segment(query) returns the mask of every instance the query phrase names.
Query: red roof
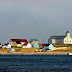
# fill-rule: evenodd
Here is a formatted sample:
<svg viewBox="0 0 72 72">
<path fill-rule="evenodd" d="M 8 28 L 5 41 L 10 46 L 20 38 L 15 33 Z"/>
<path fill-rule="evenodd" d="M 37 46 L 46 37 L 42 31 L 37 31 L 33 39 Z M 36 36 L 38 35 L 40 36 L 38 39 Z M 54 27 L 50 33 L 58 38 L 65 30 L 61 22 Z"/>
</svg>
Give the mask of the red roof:
<svg viewBox="0 0 72 72">
<path fill-rule="evenodd" d="M 25 42 L 23 45 L 23 46 L 28 44 L 28 42 Z"/>
<path fill-rule="evenodd" d="M 13 42 L 16 41 L 25 42 L 29 42 L 25 39 L 11 39 Z"/>
<path fill-rule="evenodd" d="M 46 46 L 46 44 L 42 44 L 42 46 Z"/>
</svg>

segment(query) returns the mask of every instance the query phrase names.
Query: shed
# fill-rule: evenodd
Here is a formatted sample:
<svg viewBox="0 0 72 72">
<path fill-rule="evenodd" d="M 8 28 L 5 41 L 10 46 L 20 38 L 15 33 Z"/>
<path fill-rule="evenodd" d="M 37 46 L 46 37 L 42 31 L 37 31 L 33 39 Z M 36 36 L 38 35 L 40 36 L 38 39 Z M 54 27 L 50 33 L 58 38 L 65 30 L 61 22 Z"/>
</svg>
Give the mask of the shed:
<svg viewBox="0 0 72 72">
<path fill-rule="evenodd" d="M 48 48 L 51 50 L 52 49 L 54 49 L 54 47 L 51 43 Z"/>
<path fill-rule="evenodd" d="M 9 47 L 9 52 L 14 52 L 15 50 L 16 49 L 10 48 Z"/>
<path fill-rule="evenodd" d="M 39 48 L 39 47 L 38 43 L 36 43 L 32 46 L 35 48 Z"/>
<path fill-rule="evenodd" d="M 48 46 L 51 44 L 42 44 L 42 48 L 44 48 L 48 49 Z"/>
<path fill-rule="evenodd" d="M 22 48 L 31 48 L 31 44 L 29 42 L 25 42 L 27 43 L 23 44 Z"/>
</svg>

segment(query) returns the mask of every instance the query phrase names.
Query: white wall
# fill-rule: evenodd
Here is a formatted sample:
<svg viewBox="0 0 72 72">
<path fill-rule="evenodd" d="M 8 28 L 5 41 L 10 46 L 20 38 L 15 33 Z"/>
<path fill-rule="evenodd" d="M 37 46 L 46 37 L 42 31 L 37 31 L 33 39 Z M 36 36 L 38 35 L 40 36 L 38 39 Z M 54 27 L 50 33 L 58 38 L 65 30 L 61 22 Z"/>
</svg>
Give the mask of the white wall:
<svg viewBox="0 0 72 72">
<path fill-rule="evenodd" d="M 21 45 L 25 44 L 25 42 L 21 42 L 20 41 Z"/>
<path fill-rule="evenodd" d="M 30 43 L 29 43 L 26 45 L 21 47 L 24 48 L 31 48 L 32 47 Z"/>
<path fill-rule="evenodd" d="M 64 44 L 72 44 L 72 38 L 70 37 L 65 37 L 64 40 Z"/>
<path fill-rule="evenodd" d="M 72 38 L 70 37 L 70 33 L 67 33 L 67 35 L 64 39 L 64 44 L 72 44 Z"/>
</svg>

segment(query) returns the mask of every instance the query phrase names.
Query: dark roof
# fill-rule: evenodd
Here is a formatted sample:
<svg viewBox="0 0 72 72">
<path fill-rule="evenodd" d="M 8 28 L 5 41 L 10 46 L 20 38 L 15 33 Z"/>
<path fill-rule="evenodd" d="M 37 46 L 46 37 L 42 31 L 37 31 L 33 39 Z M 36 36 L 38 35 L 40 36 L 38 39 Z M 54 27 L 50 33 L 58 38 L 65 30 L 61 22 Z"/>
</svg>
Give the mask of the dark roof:
<svg viewBox="0 0 72 72">
<path fill-rule="evenodd" d="M 21 44 L 20 41 L 16 41 L 17 44 Z"/>
<path fill-rule="evenodd" d="M 10 43 L 7 43 L 3 45 L 8 45 Z"/>
<path fill-rule="evenodd" d="M 51 44 L 46 44 L 46 46 L 49 46 Z"/>
<path fill-rule="evenodd" d="M 70 33 L 68 30 L 66 33 Z"/>
<path fill-rule="evenodd" d="M 39 40 L 37 39 L 31 39 L 30 42 L 37 41 Z"/>
<path fill-rule="evenodd" d="M 67 36 L 63 35 L 61 36 L 52 36 L 49 38 L 56 39 L 63 39 Z"/>
<path fill-rule="evenodd" d="M 11 39 L 13 42 L 16 41 L 25 42 L 29 42 L 25 39 Z"/>
</svg>

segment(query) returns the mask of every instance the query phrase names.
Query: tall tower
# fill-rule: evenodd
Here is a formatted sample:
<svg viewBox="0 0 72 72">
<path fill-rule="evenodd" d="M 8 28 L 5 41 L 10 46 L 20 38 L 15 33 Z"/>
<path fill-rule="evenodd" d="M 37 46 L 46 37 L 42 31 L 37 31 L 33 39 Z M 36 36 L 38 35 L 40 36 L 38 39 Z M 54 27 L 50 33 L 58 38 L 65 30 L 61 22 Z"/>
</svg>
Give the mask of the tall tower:
<svg viewBox="0 0 72 72">
<path fill-rule="evenodd" d="M 70 37 L 70 32 L 68 30 L 66 33 L 67 38 L 68 37 Z"/>
<path fill-rule="evenodd" d="M 70 32 L 68 31 L 66 32 L 67 40 L 67 45 L 69 42 Z"/>
</svg>

